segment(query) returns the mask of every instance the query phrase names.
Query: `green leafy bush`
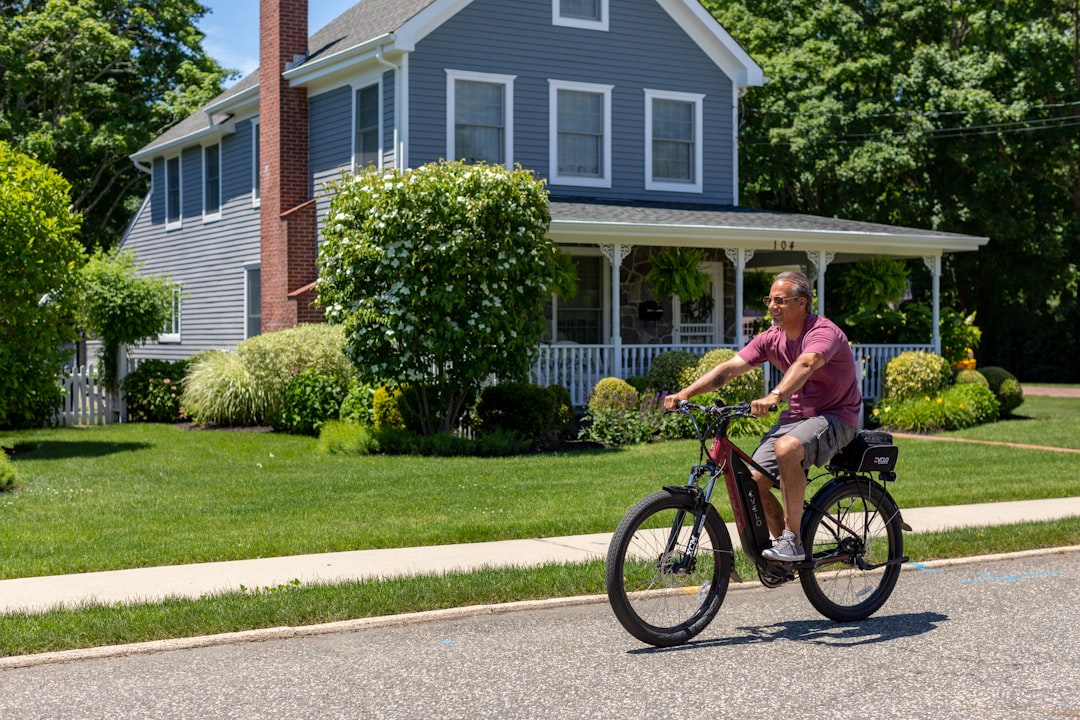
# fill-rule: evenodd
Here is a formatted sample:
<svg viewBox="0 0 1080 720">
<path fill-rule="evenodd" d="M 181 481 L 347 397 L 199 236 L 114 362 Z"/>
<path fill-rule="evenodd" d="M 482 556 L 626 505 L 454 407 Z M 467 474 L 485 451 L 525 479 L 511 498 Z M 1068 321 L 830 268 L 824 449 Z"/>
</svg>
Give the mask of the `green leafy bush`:
<svg viewBox="0 0 1080 720">
<path fill-rule="evenodd" d="M 69 182 L 55 171 L 27 155 L 14 151 L 6 141 L 0 141 L 0 428 L 41 426 L 48 423 L 63 399 L 57 380 L 70 353 L 65 344 L 78 339 L 72 319 L 79 304 L 78 289 L 79 268 L 85 257 L 78 236 L 82 217 L 72 206 Z M 10 115 L 0 122 L 9 129 Z M 10 3 L 4 11 L 6 25 Z"/>
<path fill-rule="evenodd" d="M 392 391 L 385 387 L 375 389 L 372 402 L 373 428 L 379 431 L 392 429 L 404 432 L 407 428 L 401 410 L 400 405 L 402 393 L 399 388 Z"/>
<path fill-rule="evenodd" d="M 948 362 L 941 356 L 926 351 L 908 351 L 893 358 L 886 364 L 883 380 L 883 398 L 899 398 L 933 396 L 952 382 L 952 371 Z"/>
<path fill-rule="evenodd" d="M 659 392 L 674 392 L 681 389 L 684 372 L 696 367 L 699 360 L 698 356 L 688 351 L 666 351 L 656 356 L 651 363 L 647 376 L 648 387 Z"/>
<path fill-rule="evenodd" d="M 750 401 L 764 395 L 764 378 L 763 371 L 760 367 L 753 369 L 734 379 L 716 391 L 716 396 L 720 396 L 725 404 L 733 404 Z M 721 348 L 711 351 L 702 356 L 694 367 L 684 371 L 680 379 L 681 387 L 685 387 L 711 370 L 717 365 L 734 357 L 737 352 L 727 348 Z"/>
<path fill-rule="evenodd" d="M 286 382 L 281 391 L 281 401 L 279 409 L 272 415 L 272 425 L 275 430 L 295 434 L 316 435 L 322 424 L 329 420 L 338 418 L 342 402 L 348 392 L 348 388 L 341 377 L 322 373 L 313 367 L 308 367 Z"/>
<path fill-rule="evenodd" d="M 9 490 L 14 487 L 17 479 L 17 473 L 14 464 L 10 459 L 4 449 L 0 447 L 0 492 Z"/>
<path fill-rule="evenodd" d="M 1000 415 L 1003 417 L 1009 414 L 1023 403 L 1023 392 L 1022 387 L 1016 377 L 1003 368 L 995 366 L 986 366 L 981 371 L 988 383 L 990 389 L 1000 401 Z"/>
<path fill-rule="evenodd" d="M 965 383 L 948 387 L 942 392 L 930 395 L 883 399 L 873 410 L 872 415 L 875 422 L 884 427 L 901 431 L 928 432 L 962 429 L 998 420 L 999 402 L 989 389 L 977 383 Z"/>
<path fill-rule="evenodd" d="M 319 429 L 317 450 L 321 453 L 328 454 L 340 454 L 367 455 L 377 452 L 378 444 L 371 430 L 368 426 L 355 423 L 330 419 L 321 424 Z"/>
<path fill-rule="evenodd" d="M 370 426 L 374 425 L 374 396 L 376 388 L 357 380 L 353 380 L 341 404 L 339 415 L 340 420 L 355 424 Z"/>
<path fill-rule="evenodd" d="M 560 386 L 541 387 L 532 383 L 518 382 L 508 382 L 486 387 L 482 391 L 475 409 L 475 428 L 481 436 L 497 430 L 512 432 L 541 446 L 552 445 L 569 434 L 573 421 L 572 409 L 568 391 Z"/>
<path fill-rule="evenodd" d="M 128 374 L 121 383 L 127 400 L 128 420 L 135 422 L 175 423 L 182 419 L 180 403 L 189 360 L 170 361 L 155 359 L 147 359 L 141 361 L 135 371 Z"/>
<path fill-rule="evenodd" d="M 203 351 L 191 359 L 181 398 L 184 414 L 198 424 L 235 425 L 261 425 L 269 416 L 272 403 L 268 387 L 257 379 L 237 353 L 218 350 Z"/>
<path fill-rule="evenodd" d="M 270 412 L 277 410 L 280 390 L 289 380 L 308 368 L 313 368 L 322 374 L 337 377 L 348 383 L 355 375 L 355 371 L 344 351 L 345 335 L 342 327 L 316 323 L 309 323 L 270 333 L 266 333 L 246 339 L 237 346 L 236 352 L 271 399 Z"/>
<path fill-rule="evenodd" d="M 613 377 L 608 377 L 599 380 L 593 389 L 588 402 L 588 410 L 591 412 L 599 410 L 628 410 L 637 408 L 639 404 L 639 394 L 627 381 Z"/>
<path fill-rule="evenodd" d="M 985 376 L 980 372 L 976 370 L 961 370 L 956 373 L 954 380 L 954 384 L 958 385 L 965 384 L 978 384 L 983 386 L 989 388 L 989 384 Z"/>
</svg>

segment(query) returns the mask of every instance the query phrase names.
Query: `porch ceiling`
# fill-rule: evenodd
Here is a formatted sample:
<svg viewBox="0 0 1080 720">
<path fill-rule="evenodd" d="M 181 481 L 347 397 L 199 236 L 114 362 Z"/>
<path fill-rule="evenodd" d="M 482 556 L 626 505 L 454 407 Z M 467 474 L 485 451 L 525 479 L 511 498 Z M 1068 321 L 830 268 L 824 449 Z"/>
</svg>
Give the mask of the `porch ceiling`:
<svg viewBox="0 0 1080 720">
<path fill-rule="evenodd" d="M 605 244 L 613 243 L 711 248 L 744 248 L 759 251 L 823 250 L 837 253 L 837 260 L 843 261 L 845 254 L 914 257 L 961 251 L 974 251 L 988 242 L 989 238 L 856 221 L 730 206 L 559 199 L 550 202 L 551 222 L 549 234 L 557 243 Z"/>
</svg>

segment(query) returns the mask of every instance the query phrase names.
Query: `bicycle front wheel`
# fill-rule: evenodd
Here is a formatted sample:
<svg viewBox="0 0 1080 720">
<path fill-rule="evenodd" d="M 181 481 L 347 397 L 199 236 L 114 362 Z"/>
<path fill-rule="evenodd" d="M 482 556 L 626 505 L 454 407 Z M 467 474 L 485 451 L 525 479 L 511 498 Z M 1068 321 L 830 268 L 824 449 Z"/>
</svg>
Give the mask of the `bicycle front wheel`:
<svg viewBox="0 0 1080 720">
<path fill-rule="evenodd" d="M 613 535 L 606 561 L 606 579 L 608 598 L 615 615 L 626 630 L 639 640 L 657 646 L 670 646 L 685 643 L 703 630 L 715 616 L 726 594 L 733 562 L 730 536 L 713 506 L 706 506 L 703 525 L 696 547 L 691 547 L 690 541 L 695 520 L 695 498 L 689 494 L 661 491 L 641 500 L 624 517 Z"/>
<path fill-rule="evenodd" d="M 876 483 L 853 481 L 839 484 L 820 498 L 814 498 L 803 525 L 803 542 L 817 567 L 799 570 L 800 582 L 809 601 L 822 615 L 839 622 L 848 622 L 864 619 L 880 608 L 889 597 L 899 577 L 903 552 L 903 541 L 900 515 L 895 503 L 882 487 Z"/>
</svg>

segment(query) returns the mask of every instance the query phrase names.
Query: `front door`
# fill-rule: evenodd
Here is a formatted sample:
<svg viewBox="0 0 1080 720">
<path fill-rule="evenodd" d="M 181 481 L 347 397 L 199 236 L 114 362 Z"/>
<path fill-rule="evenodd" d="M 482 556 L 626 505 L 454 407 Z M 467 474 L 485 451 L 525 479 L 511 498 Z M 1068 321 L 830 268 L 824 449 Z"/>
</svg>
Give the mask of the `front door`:
<svg viewBox="0 0 1080 720">
<path fill-rule="evenodd" d="M 710 279 L 708 291 L 704 297 L 692 300 L 685 300 L 678 297 L 674 298 L 675 317 L 679 318 L 674 333 L 676 342 L 680 344 L 722 344 L 724 340 L 723 333 L 723 264 L 707 262 L 701 264 L 700 268 Z"/>
</svg>

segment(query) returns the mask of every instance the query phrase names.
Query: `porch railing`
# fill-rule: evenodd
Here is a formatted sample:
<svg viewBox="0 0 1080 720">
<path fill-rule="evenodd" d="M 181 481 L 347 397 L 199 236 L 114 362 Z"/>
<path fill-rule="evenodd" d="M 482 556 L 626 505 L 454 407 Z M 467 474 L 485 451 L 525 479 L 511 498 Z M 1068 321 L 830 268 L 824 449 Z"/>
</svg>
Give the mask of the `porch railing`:
<svg viewBox="0 0 1080 720">
<path fill-rule="evenodd" d="M 568 388 L 574 406 L 585 405 L 596 381 L 614 374 L 614 347 L 610 345 L 556 345 L 542 345 L 533 366 L 532 381 L 541 385 L 558 384 Z M 883 371 L 888 361 L 901 353 L 916 350 L 933 352 L 931 344 L 852 344 L 851 348 L 861 377 L 861 388 L 864 400 L 875 400 L 881 397 Z M 736 347 L 732 345 L 701 344 L 685 345 L 623 345 L 621 357 L 622 378 L 646 375 L 653 360 L 661 353 L 674 350 L 687 351 L 700 355 L 719 347 Z M 766 388 L 779 380 L 779 372 L 774 368 L 766 368 Z"/>
</svg>

